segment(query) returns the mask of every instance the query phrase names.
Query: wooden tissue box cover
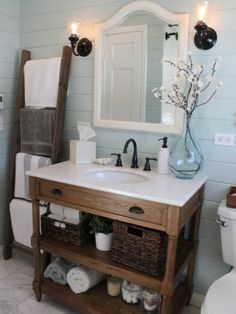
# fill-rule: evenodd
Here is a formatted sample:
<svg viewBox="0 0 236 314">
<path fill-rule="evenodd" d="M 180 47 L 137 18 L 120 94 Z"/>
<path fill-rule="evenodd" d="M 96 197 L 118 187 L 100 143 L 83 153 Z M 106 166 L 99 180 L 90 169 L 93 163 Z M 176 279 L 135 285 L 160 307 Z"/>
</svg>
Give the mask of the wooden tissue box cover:
<svg viewBox="0 0 236 314">
<path fill-rule="evenodd" d="M 236 186 L 231 186 L 230 190 L 227 195 L 226 199 L 226 203 L 227 207 L 236 208 Z"/>
</svg>

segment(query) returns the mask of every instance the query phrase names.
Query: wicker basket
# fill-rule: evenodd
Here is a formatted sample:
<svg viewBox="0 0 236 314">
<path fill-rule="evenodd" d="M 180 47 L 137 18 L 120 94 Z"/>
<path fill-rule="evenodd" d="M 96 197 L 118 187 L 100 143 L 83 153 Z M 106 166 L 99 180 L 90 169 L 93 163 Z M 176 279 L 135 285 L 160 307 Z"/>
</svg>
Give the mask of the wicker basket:
<svg viewBox="0 0 236 314">
<path fill-rule="evenodd" d="M 230 190 L 227 195 L 226 200 L 227 207 L 236 208 L 236 186 L 231 186 Z"/>
<path fill-rule="evenodd" d="M 58 240 L 78 246 L 87 241 L 89 233 L 88 221 L 86 219 L 82 222 L 77 225 L 66 222 L 59 222 L 47 216 L 51 213 L 46 213 L 42 215 L 41 216 L 41 224 L 42 238 L 53 239 Z"/>
<path fill-rule="evenodd" d="M 112 257 L 113 261 L 126 265 L 150 274 L 157 276 L 162 275 L 165 269 L 166 256 L 167 248 L 167 237 L 164 232 L 156 231 L 149 229 L 133 225 L 131 225 L 117 221 L 113 221 L 113 229 L 112 252 Z"/>
</svg>

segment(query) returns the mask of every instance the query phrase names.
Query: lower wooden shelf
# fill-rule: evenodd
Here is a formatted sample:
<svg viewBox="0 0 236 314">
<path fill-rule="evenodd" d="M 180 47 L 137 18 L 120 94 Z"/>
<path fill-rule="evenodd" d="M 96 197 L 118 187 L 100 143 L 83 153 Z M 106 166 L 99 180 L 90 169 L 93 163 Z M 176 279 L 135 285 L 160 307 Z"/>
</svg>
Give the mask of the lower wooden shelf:
<svg viewBox="0 0 236 314">
<path fill-rule="evenodd" d="M 116 297 L 112 297 L 107 294 L 106 289 L 106 284 L 102 283 L 91 289 L 85 293 L 76 294 L 70 289 L 68 285 L 64 286 L 58 284 L 53 282 L 49 279 L 43 279 L 41 287 L 42 293 L 61 301 L 63 303 L 74 308 L 75 309 L 79 309 L 81 314 L 136 314 L 143 313 L 143 310 L 141 309 L 141 305 L 133 305 L 127 304 L 122 300 L 121 296 Z"/>
<path fill-rule="evenodd" d="M 41 289 L 42 293 L 59 301 L 75 309 L 80 310 L 80 314 L 134 314 L 145 313 L 141 306 L 141 304 L 137 305 L 133 305 L 127 304 L 122 300 L 121 296 L 116 297 L 112 297 L 107 294 L 106 289 L 106 285 L 104 282 L 91 289 L 85 293 L 76 294 L 70 289 L 68 285 L 64 286 L 55 283 L 49 279 L 43 279 L 42 282 Z M 180 284 L 176 289 L 172 299 L 172 307 L 171 314 L 180 314 L 182 310 L 183 306 L 186 302 L 188 298 L 189 293 L 188 288 L 184 284 Z"/>
</svg>

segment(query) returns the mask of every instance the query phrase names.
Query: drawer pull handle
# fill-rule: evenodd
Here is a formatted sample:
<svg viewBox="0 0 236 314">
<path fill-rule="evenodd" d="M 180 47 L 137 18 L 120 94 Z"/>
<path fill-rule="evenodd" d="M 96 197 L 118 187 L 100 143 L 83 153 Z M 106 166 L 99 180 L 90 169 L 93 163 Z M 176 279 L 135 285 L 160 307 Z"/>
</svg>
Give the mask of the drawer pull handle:
<svg viewBox="0 0 236 314">
<path fill-rule="evenodd" d="M 131 213 L 138 214 L 144 214 L 144 209 L 140 207 L 136 206 L 132 206 L 134 207 L 130 207 L 129 210 Z"/>
<path fill-rule="evenodd" d="M 64 195 L 63 194 L 63 193 L 60 189 L 56 189 L 56 188 L 52 190 L 52 194 L 58 196 Z"/>
</svg>

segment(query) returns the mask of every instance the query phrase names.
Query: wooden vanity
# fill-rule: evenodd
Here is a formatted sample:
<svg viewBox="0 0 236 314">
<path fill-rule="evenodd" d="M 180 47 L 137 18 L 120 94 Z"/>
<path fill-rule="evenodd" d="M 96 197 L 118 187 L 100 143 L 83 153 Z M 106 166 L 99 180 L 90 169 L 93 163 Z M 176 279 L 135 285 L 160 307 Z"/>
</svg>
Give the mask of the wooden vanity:
<svg viewBox="0 0 236 314">
<path fill-rule="evenodd" d="M 108 274 L 140 284 L 147 287 L 159 290 L 162 294 L 161 314 L 180 314 L 184 305 L 190 300 L 193 286 L 193 274 L 198 246 L 198 236 L 200 217 L 203 195 L 203 189 L 206 178 L 202 177 L 191 180 L 178 180 L 170 175 L 164 176 L 151 174 L 150 182 L 137 184 L 137 190 L 131 185 L 124 185 L 122 192 L 119 184 L 117 191 L 113 185 L 104 188 L 101 184 L 87 183 L 82 174 L 86 166 L 72 165 L 70 161 L 45 168 L 30 171 L 30 194 L 33 204 L 33 228 L 32 243 L 34 254 L 34 263 L 35 271 L 33 286 L 38 302 L 42 293 L 81 311 L 80 314 L 121 314 L 144 313 L 138 305 L 126 305 L 120 297 L 109 297 L 106 291 L 106 284 L 102 283 L 91 289 L 87 293 L 77 294 L 73 293 L 68 286 L 62 286 L 44 278 L 42 274 L 42 257 L 40 250 L 62 257 L 73 262 L 82 264 Z M 112 219 L 165 232 L 168 236 L 167 254 L 165 272 L 162 277 L 156 277 L 112 261 L 111 252 L 102 252 L 97 250 L 93 244 L 84 244 L 80 247 L 66 244 L 62 242 L 54 240 L 41 239 L 40 231 L 39 200 L 60 204 L 65 206 L 79 209 L 85 212 L 111 218 Z M 189 236 L 177 253 L 177 242 L 181 229 L 190 221 Z M 169 202 L 154 200 L 151 194 L 156 189 L 152 185 L 156 184 L 157 198 L 166 189 L 165 197 L 169 197 Z M 128 210 L 134 206 L 140 206 L 143 210 L 143 214 L 133 213 Z M 182 198 L 182 204 L 174 205 L 174 198 Z M 148 184 L 152 184 L 147 196 L 145 192 Z M 179 190 L 175 187 L 171 188 L 170 183 L 180 185 Z M 138 189 L 145 190 L 138 198 Z M 186 195 L 185 200 L 181 195 Z M 163 186 L 159 180 L 163 180 Z"/>
</svg>

